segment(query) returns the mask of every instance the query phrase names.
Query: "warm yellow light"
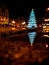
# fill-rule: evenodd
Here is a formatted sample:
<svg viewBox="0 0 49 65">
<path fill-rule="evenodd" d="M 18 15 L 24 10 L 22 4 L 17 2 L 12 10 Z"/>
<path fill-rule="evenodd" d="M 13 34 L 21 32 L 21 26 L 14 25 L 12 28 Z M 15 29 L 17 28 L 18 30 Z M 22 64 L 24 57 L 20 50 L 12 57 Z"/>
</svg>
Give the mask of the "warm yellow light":
<svg viewBox="0 0 49 65">
<path fill-rule="evenodd" d="M 46 28 L 46 26 L 43 26 L 43 28 Z"/>
<path fill-rule="evenodd" d="M 46 47 L 48 47 L 48 44 L 46 44 Z"/>
<path fill-rule="evenodd" d="M 30 45 L 33 46 L 33 44 Z"/>
<path fill-rule="evenodd" d="M 48 32 L 49 32 L 49 31 L 45 31 Z M 48 37 L 49 37 L 49 36 L 48 35 Z"/>
<path fill-rule="evenodd" d="M 49 19 L 48 20 L 49 22 Z"/>
<path fill-rule="evenodd" d="M 22 30 L 25 30 L 27 28 L 22 28 Z"/>
<path fill-rule="evenodd" d="M 8 21 L 8 19 L 5 20 Z"/>
<path fill-rule="evenodd" d="M 3 20 L 1 17 L 1 22 Z"/>
<path fill-rule="evenodd" d="M 49 23 L 46 24 L 49 25 Z"/>
<path fill-rule="evenodd" d="M 15 24 L 15 21 L 13 19 L 12 23 Z"/>
<path fill-rule="evenodd" d="M 6 20 L 4 17 L 4 22 Z"/>
<path fill-rule="evenodd" d="M 47 30 L 49 30 L 49 28 L 44 29 Z"/>
<path fill-rule="evenodd" d="M 49 8 L 46 9 L 49 10 Z"/>
<path fill-rule="evenodd" d="M 48 35 L 44 35 L 44 37 L 49 37 Z"/>
<path fill-rule="evenodd" d="M 17 29 L 13 27 L 12 30 L 13 30 Z"/>
<path fill-rule="evenodd" d="M 26 22 L 24 22 L 26 21 L 22 22 L 23 26 Z"/>
<path fill-rule="evenodd" d="M 44 21 L 49 21 L 49 17 L 48 19 L 44 19 Z"/>
<path fill-rule="evenodd" d="M 44 19 L 44 21 L 48 21 L 48 19 Z"/>
</svg>

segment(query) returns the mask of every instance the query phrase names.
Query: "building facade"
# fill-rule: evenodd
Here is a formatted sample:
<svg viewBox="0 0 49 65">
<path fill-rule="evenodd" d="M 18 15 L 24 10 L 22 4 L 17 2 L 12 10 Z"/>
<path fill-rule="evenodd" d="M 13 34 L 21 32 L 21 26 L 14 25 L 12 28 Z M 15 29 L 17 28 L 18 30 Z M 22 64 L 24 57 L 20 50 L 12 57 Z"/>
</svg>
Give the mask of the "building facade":
<svg viewBox="0 0 49 65">
<path fill-rule="evenodd" d="M 44 16 L 42 26 L 43 24 L 43 32 L 49 32 L 49 8 L 47 8 Z"/>
<path fill-rule="evenodd" d="M 0 25 L 7 24 L 9 23 L 9 14 L 8 9 L 7 9 L 3 6 L 4 7 L 0 7 Z"/>
</svg>

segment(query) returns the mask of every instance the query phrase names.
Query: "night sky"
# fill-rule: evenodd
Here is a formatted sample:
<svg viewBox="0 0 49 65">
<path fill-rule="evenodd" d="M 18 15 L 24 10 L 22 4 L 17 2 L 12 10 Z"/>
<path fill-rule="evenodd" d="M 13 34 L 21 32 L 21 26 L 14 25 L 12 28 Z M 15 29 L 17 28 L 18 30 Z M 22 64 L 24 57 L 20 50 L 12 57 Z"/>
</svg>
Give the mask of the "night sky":
<svg viewBox="0 0 49 65">
<path fill-rule="evenodd" d="M 10 18 L 12 18 L 16 19 L 18 17 L 25 17 L 23 18 L 28 19 L 31 9 L 34 8 L 36 17 L 39 18 L 44 16 L 42 15 L 46 14 L 44 12 L 47 7 L 49 7 L 49 0 L 0 0 L 0 4 L 4 4 L 6 7 L 7 8 L 8 8 L 10 16 Z"/>
</svg>

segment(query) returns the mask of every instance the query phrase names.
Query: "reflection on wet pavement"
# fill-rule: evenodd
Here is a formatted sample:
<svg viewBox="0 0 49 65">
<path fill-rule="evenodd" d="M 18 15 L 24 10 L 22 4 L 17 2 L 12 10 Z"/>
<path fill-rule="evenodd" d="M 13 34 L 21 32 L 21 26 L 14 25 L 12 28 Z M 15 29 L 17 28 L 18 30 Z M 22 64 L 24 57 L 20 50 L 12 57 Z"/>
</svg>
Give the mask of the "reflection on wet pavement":
<svg viewBox="0 0 49 65">
<path fill-rule="evenodd" d="M 4 65 L 26 65 L 30 63 L 31 64 L 36 63 L 34 62 L 41 63 L 45 61 L 47 61 L 44 63 L 48 62 L 47 63 L 49 62 L 48 57 L 49 59 L 49 49 L 48 51 L 49 48 L 47 46 L 46 48 L 46 43 L 44 44 L 39 43 L 41 44 L 35 44 L 31 46 L 29 45 L 31 44 L 25 45 L 27 44 L 27 40 L 26 42 L 18 41 L 20 42 L 10 42 L 4 41 L 4 44 L 1 40 L 0 43 L 1 41 L 0 46 L 0 62 L 1 60 L 0 65 L 6 64 Z"/>
<path fill-rule="evenodd" d="M 28 34 L 29 40 L 31 44 L 31 47 L 34 42 L 36 34 L 36 32 L 29 32 Z"/>
<path fill-rule="evenodd" d="M 44 38 L 40 36 L 42 36 L 42 35 L 38 33 L 38 34 L 35 41 L 37 42 L 33 42 L 35 43 L 31 46 L 28 40 L 28 39 L 27 35 L 16 36 L 16 37 L 5 38 L 1 37 L 3 38 L 0 37 L 0 65 L 4 65 L 2 64 L 7 65 L 29 65 L 34 64 L 32 65 L 37 64 L 48 64 L 49 62 L 49 44 L 45 42 L 44 43 L 43 45 L 43 41 L 42 39 Z M 41 41 L 41 40 L 42 40 L 42 41 Z"/>
</svg>

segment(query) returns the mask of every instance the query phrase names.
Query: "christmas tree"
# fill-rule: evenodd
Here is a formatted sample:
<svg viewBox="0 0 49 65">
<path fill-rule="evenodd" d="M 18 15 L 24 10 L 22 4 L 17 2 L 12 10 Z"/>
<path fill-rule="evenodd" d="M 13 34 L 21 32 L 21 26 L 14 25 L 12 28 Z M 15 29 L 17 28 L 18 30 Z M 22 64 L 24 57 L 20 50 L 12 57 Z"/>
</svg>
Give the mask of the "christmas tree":
<svg viewBox="0 0 49 65">
<path fill-rule="evenodd" d="M 29 17 L 27 28 L 36 28 L 37 27 L 36 20 L 33 8 L 32 10 Z"/>
</svg>

